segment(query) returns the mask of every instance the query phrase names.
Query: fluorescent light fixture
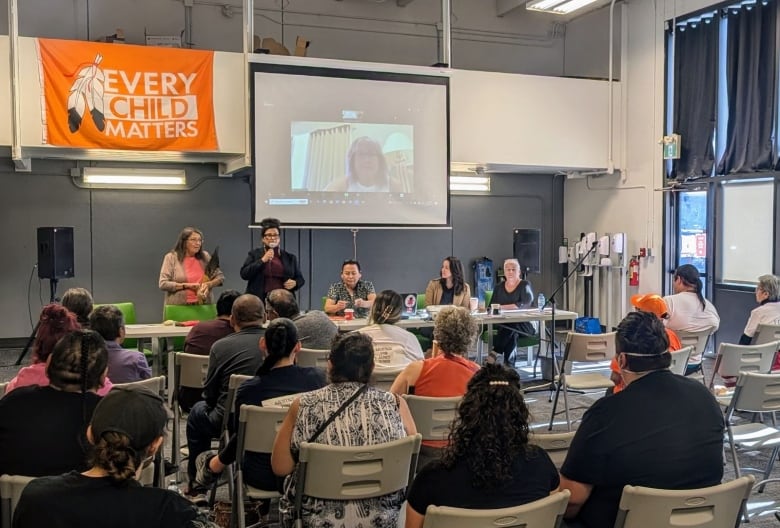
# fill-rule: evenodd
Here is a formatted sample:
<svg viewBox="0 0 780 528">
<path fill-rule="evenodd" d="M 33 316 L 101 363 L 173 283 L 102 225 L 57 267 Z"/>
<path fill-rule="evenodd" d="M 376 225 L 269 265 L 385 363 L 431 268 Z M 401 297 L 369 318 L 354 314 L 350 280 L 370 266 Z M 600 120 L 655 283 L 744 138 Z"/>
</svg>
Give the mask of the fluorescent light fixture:
<svg viewBox="0 0 780 528">
<path fill-rule="evenodd" d="M 490 192 L 490 177 L 482 175 L 478 176 L 459 176 L 451 175 L 449 187 L 451 191 L 487 192 Z"/>
<path fill-rule="evenodd" d="M 567 14 L 593 3 L 598 0 L 531 0 L 526 5 L 526 9 L 536 11 L 558 14 Z"/>
<path fill-rule="evenodd" d="M 129 168 L 86 167 L 82 169 L 81 181 L 85 187 L 94 188 L 117 188 L 177 190 L 185 189 L 187 185 L 185 169 Z"/>
</svg>

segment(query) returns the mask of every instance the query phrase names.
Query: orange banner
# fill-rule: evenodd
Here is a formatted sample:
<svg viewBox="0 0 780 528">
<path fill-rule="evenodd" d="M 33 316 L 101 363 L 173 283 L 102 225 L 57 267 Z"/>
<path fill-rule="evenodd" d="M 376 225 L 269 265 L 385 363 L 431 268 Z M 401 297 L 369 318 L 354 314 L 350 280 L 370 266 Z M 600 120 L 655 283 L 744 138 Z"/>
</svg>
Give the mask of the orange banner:
<svg viewBox="0 0 780 528">
<path fill-rule="evenodd" d="M 213 52 L 61 40 L 37 39 L 44 98 L 44 143 L 56 146 L 103 149 L 166 151 L 216 151 L 218 147 L 213 108 Z"/>
</svg>

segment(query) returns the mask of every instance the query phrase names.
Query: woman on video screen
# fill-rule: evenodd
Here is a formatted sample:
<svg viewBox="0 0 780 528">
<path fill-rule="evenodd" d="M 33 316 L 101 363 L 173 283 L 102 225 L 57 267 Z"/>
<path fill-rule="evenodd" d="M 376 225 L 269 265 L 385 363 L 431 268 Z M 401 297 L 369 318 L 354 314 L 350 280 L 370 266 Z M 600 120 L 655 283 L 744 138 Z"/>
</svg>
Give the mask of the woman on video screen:
<svg viewBox="0 0 780 528">
<path fill-rule="evenodd" d="M 331 192 L 390 192 L 390 185 L 389 168 L 381 146 L 377 141 L 365 135 L 354 140 L 347 154 L 346 178 L 332 181 L 324 190 Z"/>
</svg>

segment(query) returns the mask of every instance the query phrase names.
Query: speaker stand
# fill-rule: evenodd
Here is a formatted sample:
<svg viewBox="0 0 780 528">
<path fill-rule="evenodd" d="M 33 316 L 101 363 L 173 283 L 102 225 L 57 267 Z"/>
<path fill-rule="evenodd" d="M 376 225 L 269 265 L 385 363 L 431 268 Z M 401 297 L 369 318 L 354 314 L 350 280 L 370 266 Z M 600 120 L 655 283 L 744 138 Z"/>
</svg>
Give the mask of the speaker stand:
<svg viewBox="0 0 780 528">
<path fill-rule="evenodd" d="M 24 348 L 15 362 L 15 366 L 19 366 L 23 360 L 33 343 L 40 324 L 40 318 L 34 327 L 32 332 Z M 50 303 L 60 302 L 56 297 L 58 282 L 58 278 L 50 278 Z"/>
</svg>

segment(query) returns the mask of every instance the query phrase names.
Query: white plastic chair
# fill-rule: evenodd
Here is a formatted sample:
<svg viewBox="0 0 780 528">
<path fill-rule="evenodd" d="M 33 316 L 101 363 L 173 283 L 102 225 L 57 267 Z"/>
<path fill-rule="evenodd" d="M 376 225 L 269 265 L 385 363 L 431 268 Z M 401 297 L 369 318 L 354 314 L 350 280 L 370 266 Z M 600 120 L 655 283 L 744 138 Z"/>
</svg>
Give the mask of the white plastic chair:
<svg viewBox="0 0 780 528">
<path fill-rule="evenodd" d="M 277 498 L 281 495 L 276 491 L 263 490 L 244 484 L 244 479 L 242 467 L 246 451 L 261 453 L 271 453 L 276 435 L 287 413 L 287 409 L 280 407 L 263 407 L 251 405 L 242 405 L 239 412 L 239 426 L 238 433 L 235 477 L 236 481 L 232 491 L 233 502 L 237 507 L 233 508 L 231 526 L 245 527 L 245 502 L 248 498 L 257 499 L 268 499 Z"/>
<path fill-rule="evenodd" d="M 181 447 L 179 435 L 179 423 L 181 416 L 181 411 L 178 402 L 178 394 L 181 387 L 203 389 L 208 371 L 209 357 L 181 352 L 174 352 L 173 357 L 174 368 L 169 390 L 174 416 L 174 422 L 172 434 L 172 456 L 174 465 L 178 467 L 181 461 Z"/>
<path fill-rule="evenodd" d="M 386 443 L 363 446 L 335 446 L 304 442 L 300 447 L 295 494 L 294 527 L 303 528 L 303 521 L 301 517 L 303 496 L 332 500 L 353 500 L 377 497 L 401 490 L 406 490 L 415 473 L 417 458 L 420 449 L 421 435 L 417 434 Z"/>
<path fill-rule="evenodd" d="M 304 348 L 302 347 L 297 354 L 297 365 L 303 367 L 318 367 L 327 370 L 327 363 L 330 352 L 329 350 L 323 350 Z"/>
<path fill-rule="evenodd" d="M 679 527 L 694 528 L 734 528 L 740 524 L 740 519 L 755 479 L 751 475 L 711 487 L 688 490 L 667 490 L 643 487 L 625 486 L 620 501 L 615 528 Z"/>
<path fill-rule="evenodd" d="M 557 528 L 561 526 L 570 495 L 569 490 L 562 490 L 547 497 L 523 505 L 499 509 L 474 510 L 441 506 L 430 506 L 426 509 L 423 528 L 493 528 L 497 527 L 524 528 Z"/>
<path fill-rule="evenodd" d="M 0 520 L 0 528 L 11 528 L 14 511 L 17 505 L 23 490 L 29 482 L 36 477 L 13 475 L 4 475 L 0 476 L 0 510 L 2 513 Z"/>
<path fill-rule="evenodd" d="M 565 459 L 575 433 L 573 430 L 568 432 L 552 433 L 540 433 L 530 432 L 528 440 L 529 444 L 537 445 L 546 451 L 557 468 L 561 467 Z"/>
<path fill-rule="evenodd" d="M 738 425 L 732 425 L 732 420 L 736 411 L 741 411 L 758 413 L 767 412 L 771 413 L 780 409 L 780 374 L 764 374 L 752 372 L 742 372 L 739 376 L 734 394 L 730 403 L 726 410 L 726 440 L 729 444 L 736 476 L 742 476 L 742 471 L 737 454 L 738 447 L 753 451 L 761 449 L 773 449 L 765 470 L 751 469 L 745 471 L 758 471 L 763 473 L 763 478 L 768 479 L 780 451 L 780 430 L 757 422 Z"/>
<path fill-rule="evenodd" d="M 457 412 L 462 396 L 452 397 L 429 397 L 404 394 L 402 397 L 406 400 L 417 430 L 422 436 L 422 440 L 447 440 L 450 432 L 453 421 L 457 417 Z"/>
<path fill-rule="evenodd" d="M 693 346 L 694 349 L 689 358 L 688 365 L 696 367 L 692 374 L 698 372 L 701 374 L 703 383 L 707 383 L 706 382 L 702 365 L 702 360 L 709 338 L 713 332 L 713 328 L 708 328 L 697 332 L 688 332 L 681 330 L 676 331 L 677 334 L 683 346 Z"/>
<path fill-rule="evenodd" d="M 611 360 L 615 355 L 615 333 L 593 334 L 586 334 L 570 332 L 567 337 L 563 360 L 563 367 L 556 384 L 556 391 L 548 429 L 552 430 L 553 422 L 555 417 L 559 395 L 563 392 L 566 421 L 568 430 L 571 431 L 571 424 L 567 392 L 571 390 L 590 390 L 611 388 L 615 385 L 609 378 L 598 372 L 592 372 L 573 374 L 568 374 L 571 370 L 569 363 L 602 362 Z"/>
<path fill-rule="evenodd" d="M 716 374 L 724 378 L 737 378 L 741 372 L 770 373 L 771 368 L 780 342 L 774 341 L 759 345 L 743 345 L 720 343 L 712 375 L 708 388 L 713 389 Z M 722 405 L 727 406 L 733 395 L 733 391 L 715 397 Z"/>
<path fill-rule="evenodd" d="M 693 345 L 689 345 L 675 351 L 670 351 L 671 357 L 671 364 L 669 370 L 675 374 L 684 375 L 685 373 L 690 356 L 694 349 Z"/>
</svg>

